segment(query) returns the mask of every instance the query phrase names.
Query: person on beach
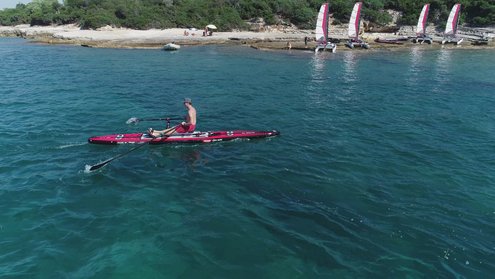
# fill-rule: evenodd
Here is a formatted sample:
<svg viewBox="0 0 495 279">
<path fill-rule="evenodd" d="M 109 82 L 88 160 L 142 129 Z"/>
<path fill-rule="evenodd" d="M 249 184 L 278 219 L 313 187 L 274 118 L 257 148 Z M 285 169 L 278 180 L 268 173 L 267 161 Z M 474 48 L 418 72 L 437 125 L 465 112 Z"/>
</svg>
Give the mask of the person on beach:
<svg viewBox="0 0 495 279">
<path fill-rule="evenodd" d="M 185 118 L 185 121 L 178 125 L 164 130 L 158 131 L 154 130 L 151 128 L 148 129 L 148 134 L 153 137 L 167 137 L 174 133 L 190 133 L 194 131 L 196 126 L 196 109 L 192 106 L 192 102 L 190 98 L 185 98 L 183 102 L 185 107 L 187 111 L 187 114 Z"/>
</svg>

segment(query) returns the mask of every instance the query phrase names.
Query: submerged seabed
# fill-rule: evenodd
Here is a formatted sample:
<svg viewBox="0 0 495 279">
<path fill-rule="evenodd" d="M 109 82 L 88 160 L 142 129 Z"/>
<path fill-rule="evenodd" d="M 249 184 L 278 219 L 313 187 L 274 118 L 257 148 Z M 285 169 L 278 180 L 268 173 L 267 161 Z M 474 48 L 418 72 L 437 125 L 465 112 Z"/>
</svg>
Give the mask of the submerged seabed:
<svg viewBox="0 0 495 279">
<path fill-rule="evenodd" d="M 37 45 L 16 39 L 0 39 L 0 105 L 2 116 L 0 123 L 0 273 L 3 277 L 52 278 L 364 278 L 486 278 L 495 273 L 495 184 L 494 180 L 495 120 L 494 51 L 467 51 L 447 49 L 426 52 L 421 46 L 404 52 L 381 52 L 349 51 L 315 56 L 312 52 L 263 52 L 241 47 L 185 47 L 175 54 L 152 50 L 119 50 Z M 279 129 L 283 136 L 270 139 L 183 146 L 149 146 L 132 153 L 91 174 L 84 173 L 85 164 L 94 164 L 129 150 L 129 146 L 99 146 L 86 144 L 88 136 L 122 132 L 144 131 L 147 127 L 160 127 L 160 122 L 142 122 L 131 127 L 124 122 L 131 117 L 156 117 L 183 114 L 182 97 L 191 97 L 199 112 L 199 130 Z"/>
</svg>

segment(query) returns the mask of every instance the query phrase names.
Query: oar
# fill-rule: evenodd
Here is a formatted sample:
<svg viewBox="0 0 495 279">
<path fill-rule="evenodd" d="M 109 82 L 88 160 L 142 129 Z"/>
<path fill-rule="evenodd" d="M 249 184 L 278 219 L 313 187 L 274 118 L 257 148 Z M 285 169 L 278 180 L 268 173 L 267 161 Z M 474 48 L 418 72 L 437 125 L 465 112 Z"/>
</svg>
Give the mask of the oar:
<svg viewBox="0 0 495 279">
<path fill-rule="evenodd" d="M 89 166 L 91 165 L 86 165 L 86 171 L 89 172 L 94 171 L 103 167 L 113 161 L 130 153 L 148 144 L 145 143 L 143 143 L 129 150 L 114 157 L 108 159 L 102 162 L 95 165 Z"/>
<path fill-rule="evenodd" d="M 171 117 L 163 118 L 140 118 L 132 117 L 126 121 L 126 124 L 133 124 L 137 123 L 141 121 L 162 121 L 179 120 L 183 120 L 184 118 L 175 117 L 169 118 Z"/>
</svg>

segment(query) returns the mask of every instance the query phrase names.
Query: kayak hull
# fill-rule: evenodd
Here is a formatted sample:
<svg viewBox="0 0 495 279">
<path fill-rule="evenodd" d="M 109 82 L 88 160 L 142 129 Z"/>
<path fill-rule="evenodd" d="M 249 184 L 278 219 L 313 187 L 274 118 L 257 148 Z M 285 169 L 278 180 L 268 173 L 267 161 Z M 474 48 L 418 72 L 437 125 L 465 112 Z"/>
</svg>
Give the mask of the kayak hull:
<svg viewBox="0 0 495 279">
<path fill-rule="evenodd" d="M 94 144 L 107 144 L 111 145 L 122 144 L 140 144 L 144 143 L 155 144 L 176 144 L 199 143 L 207 143 L 232 140 L 237 139 L 243 139 L 264 138 L 276 136 L 280 134 L 278 130 L 266 131 L 232 130 L 234 131 L 212 131 L 206 132 L 180 133 L 173 134 L 169 137 L 157 138 L 153 138 L 144 133 L 118 134 L 107 135 L 99 136 L 95 136 L 88 138 L 88 142 Z"/>
</svg>

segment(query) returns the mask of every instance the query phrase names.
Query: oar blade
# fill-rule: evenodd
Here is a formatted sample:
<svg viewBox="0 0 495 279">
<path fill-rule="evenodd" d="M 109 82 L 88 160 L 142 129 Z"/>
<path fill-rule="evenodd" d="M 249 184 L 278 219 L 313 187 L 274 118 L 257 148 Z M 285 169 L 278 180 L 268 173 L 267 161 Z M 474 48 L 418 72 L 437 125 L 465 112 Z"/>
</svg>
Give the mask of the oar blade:
<svg viewBox="0 0 495 279">
<path fill-rule="evenodd" d="M 135 117 L 133 117 L 129 118 L 126 122 L 126 124 L 134 124 L 140 121 L 139 120 L 139 119 Z"/>
<path fill-rule="evenodd" d="M 85 168 L 85 172 L 88 173 L 99 169 L 103 167 L 113 160 L 115 158 L 112 158 L 100 163 L 99 163 L 95 165 L 86 165 Z"/>
</svg>

